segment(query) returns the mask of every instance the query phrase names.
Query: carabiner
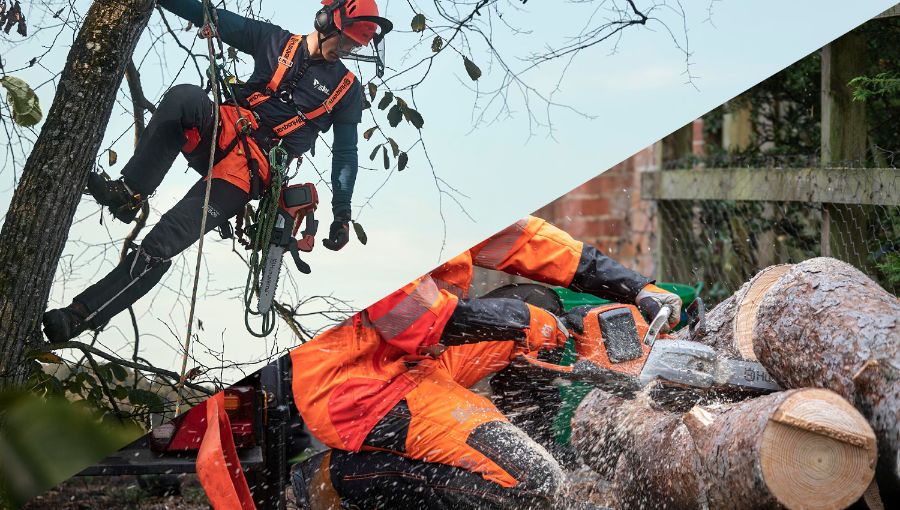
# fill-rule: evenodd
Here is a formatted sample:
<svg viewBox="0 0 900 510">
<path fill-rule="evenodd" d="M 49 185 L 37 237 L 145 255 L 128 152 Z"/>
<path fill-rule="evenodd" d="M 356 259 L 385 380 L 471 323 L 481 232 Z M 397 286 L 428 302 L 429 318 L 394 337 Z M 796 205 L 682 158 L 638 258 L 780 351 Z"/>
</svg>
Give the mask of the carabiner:
<svg viewBox="0 0 900 510">
<path fill-rule="evenodd" d="M 235 122 L 235 126 L 237 131 L 242 134 L 248 134 L 252 128 L 252 124 L 250 120 L 246 117 L 240 116 Z"/>
</svg>

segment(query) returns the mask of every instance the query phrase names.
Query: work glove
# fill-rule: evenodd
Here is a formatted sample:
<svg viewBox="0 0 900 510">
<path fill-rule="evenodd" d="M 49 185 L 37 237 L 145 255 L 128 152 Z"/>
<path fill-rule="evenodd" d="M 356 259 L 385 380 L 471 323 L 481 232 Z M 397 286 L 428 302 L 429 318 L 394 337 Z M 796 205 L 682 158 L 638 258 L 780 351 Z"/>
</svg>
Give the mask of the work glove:
<svg viewBox="0 0 900 510">
<path fill-rule="evenodd" d="M 330 224 L 329 234 L 328 238 L 324 239 L 322 243 L 324 247 L 330 250 L 337 251 L 344 247 L 349 241 L 349 221 L 337 218 Z"/>
<path fill-rule="evenodd" d="M 650 323 L 656 316 L 663 306 L 669 306 L 671 311 L 667 323 L 668 329 L 663 328 L 663 331 L 667 331 L 675 327 L 680 321 L 682 303 L 680 297 L 675 294 L 660 288 L 653 284 L 648 284 L 640 291 L 635 300 L 635 302 L 645 319 Z"/>
<path fill-rule="evenodd" d="M 569 334 L 567 329 L 559 318 L 553 314 L 541 308 L 527 304 L 530 314 L 530 321 L 529 326 L 526 330 L 524 343 L 529 352 L 541 350 L 550 350 L 555 348 L 564 346 L 568 340 Z"/>
</svg>

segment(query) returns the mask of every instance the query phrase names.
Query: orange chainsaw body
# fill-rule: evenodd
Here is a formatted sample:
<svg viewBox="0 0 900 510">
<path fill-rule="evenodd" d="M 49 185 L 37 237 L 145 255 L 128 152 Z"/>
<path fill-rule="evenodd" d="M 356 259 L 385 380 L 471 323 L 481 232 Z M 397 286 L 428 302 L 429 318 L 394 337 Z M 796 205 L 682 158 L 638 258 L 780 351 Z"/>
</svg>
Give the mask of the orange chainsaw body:
<svg viewBox="0 0 900 510">
<path fill-rule="evenodd" d="M 615 304 L 602 305 L 590 310 L 584 319 L 584 335 L 575 334 L 576 344 L 576 351 L 580 359 L 588 360 L 598 366 L 618 372 L 635 376 L 639 376 L 652 348 L 644 343 L 643 339 L 647 333 L 649 326 L 636 306 L 614 303 Z M 622 308 L 627 308 L 633 317 L 642 351 L 641 356 L 634 359 L 617 362 L 613 362 L 610 358 L 602 334 L 599 317 L 603 313 Z M 669 337 L 666 335 L 660 335 L 661 339 Z"/>
</svg>

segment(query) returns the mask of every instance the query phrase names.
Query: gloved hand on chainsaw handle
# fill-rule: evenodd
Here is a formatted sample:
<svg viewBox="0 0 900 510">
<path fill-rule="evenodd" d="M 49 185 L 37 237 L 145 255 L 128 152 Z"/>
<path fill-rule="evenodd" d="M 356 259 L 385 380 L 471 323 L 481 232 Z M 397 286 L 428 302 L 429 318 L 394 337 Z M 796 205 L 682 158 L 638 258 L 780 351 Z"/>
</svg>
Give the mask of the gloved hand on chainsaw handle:
<svg viewBox="0 0 900 510">
<path fill-rule="evenodd" d="M 663 306 L 667 306 L 671 309 L 667 323 L 668 329 L 664 328 L 665 332 L 675 327 L 680 322 L 682 301 L 679 296 L 663 289 L 651 283 L 645 286 L 637 295 L 635 303 L 649 324 L 655 318 Z"/>
<path fill-rule="evenodd" d="M 565 345 L 570 335 L 567 329 L 560 318 L 550 312 L 538 307 L 531 305 L 526 305 L 530 313 L 530 323 L 525 333 L 524 346 L 531 352 L 542 350 L 550 350 Z"/>
</svg>

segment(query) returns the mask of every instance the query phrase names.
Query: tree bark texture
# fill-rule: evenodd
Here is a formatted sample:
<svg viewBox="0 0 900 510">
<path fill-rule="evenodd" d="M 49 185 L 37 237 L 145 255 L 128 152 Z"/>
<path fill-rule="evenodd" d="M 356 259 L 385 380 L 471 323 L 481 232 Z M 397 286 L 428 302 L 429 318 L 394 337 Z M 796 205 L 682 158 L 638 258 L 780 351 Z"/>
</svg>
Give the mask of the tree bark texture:
<svg viewBox="0 0 900 510">
<path fill-rule="evenodd" d="M 0 234 L 0 387 L 19 385 L 27 375 L 27 365 L 21 358 L 28 346 L 41 343 L 41 317 L 46 306 L 58 261 L 62 253 L 75 212 L 101 143 L 124 72 L 139 38 L 152 12 L 152 0 L 96 0 L 91 6 L 68 56 L 55 96 L 44 125 L 24 168 Z"/>
<path fill-rule="evenodd" d="M 774 266 L 762 272 L 738 292 L 709 313 L 704 341 L 717 347 L 720 351 L 759 360 L 783 388 L 821 387 L 834 391 L 848 400 L 868 419 L 877 436 L 879 451 L 878 482 L 886 498 L 900 498 L 900 338 L 900 301 L 854 267 L 835 259 L 822 257 L 808 260 L 793 266 Z M 758 295 L 757 301 L 747 298 Z"/>
<path fill-rule="evenodd" d="M 613 480 L 613 491 L 621 508 L 713 509 L 804 508 L 843 508 L 860 498 L 873 477 L 876 449 L 874 435 L 863 417 L 836 393 L 819 389 L 802 389 L 777 393 L 738 403 L 696 407 L 685 414 L 654 409 L 646 397 L 628 400 L 595 390 L 582 402 L 573 419 L 573 443 L 589 466 Z"/>
</svg>

